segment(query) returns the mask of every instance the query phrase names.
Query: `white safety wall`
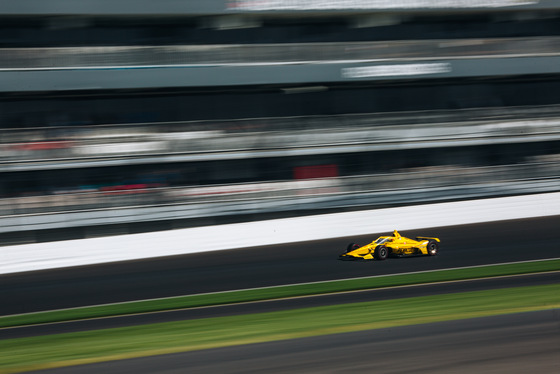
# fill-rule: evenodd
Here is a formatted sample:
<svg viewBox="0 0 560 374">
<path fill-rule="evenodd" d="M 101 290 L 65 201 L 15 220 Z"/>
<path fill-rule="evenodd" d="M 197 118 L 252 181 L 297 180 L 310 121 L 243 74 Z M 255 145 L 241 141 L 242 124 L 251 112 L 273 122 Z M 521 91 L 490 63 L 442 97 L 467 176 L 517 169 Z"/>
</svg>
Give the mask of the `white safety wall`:
<svg viewBox="0 0 560 374">
<path fill-rule="evenodd" d="M 268 245 L 380 233 L 391 233 L 394 229 L 405 230 L 547 216 L 560 215 L 560 192 L 532 195 L 442 203 L 331 214 L 192 228 L 158 232 L 56 242 L 28 244 L 0 247 L 0 274 L 4 274 L 130 260 Z"/>
</svg>

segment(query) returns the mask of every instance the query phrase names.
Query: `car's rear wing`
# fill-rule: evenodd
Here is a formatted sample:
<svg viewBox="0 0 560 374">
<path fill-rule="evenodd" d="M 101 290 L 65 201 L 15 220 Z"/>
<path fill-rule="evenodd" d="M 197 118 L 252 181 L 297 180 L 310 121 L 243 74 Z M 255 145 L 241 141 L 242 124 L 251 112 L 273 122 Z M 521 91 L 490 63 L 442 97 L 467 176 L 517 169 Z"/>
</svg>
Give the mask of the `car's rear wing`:
<svg viewBox="0 0 560 374">
<path fill-rule="evenodd" d="M 440 242 L 440 239 L 439 238 L 431 237 L 416 237 L 416 239 L 431 240 L 437 240 L 435 241 Z"/>
</svg>

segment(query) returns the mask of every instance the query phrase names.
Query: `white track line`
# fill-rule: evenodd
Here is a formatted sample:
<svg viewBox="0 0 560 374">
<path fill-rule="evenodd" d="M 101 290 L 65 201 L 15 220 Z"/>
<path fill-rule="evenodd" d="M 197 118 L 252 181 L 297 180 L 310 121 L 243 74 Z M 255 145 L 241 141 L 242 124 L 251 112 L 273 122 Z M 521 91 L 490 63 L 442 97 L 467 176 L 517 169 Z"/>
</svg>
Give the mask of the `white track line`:
<svg viewBox="0 0 560 374">
<path fill-rule="evenodd" d="M 174 296 L 109 303 L 57 309 L 8 315 L 0 317 L 12 317 L 39 314 L 47 312 L 54 312 L 74 310 L 95 307 L 102 307 L 154 301 L 178 299 L 179 298 L 205 296 L 236 292 L 253 291 L 272 289 L 295 286 L 304 286 L 316 284 L 379 278 L 430 273 L 442 271 L 471 269 L 489 267 L 503 265 L 510 265 L 560 260 L 560 257 L 553 258 L 500 263 L 460 267 L 438 269 L 410 272 L 378 275 L 359 277 L 334 279 L 330 280 L 298 283 L 261 287 L 221 291 Z M 464 279 L 436 282 L 403 285 L 346 291 L 340 291 L 311 295 L 306 295 L 254 301 L 231 303 L 236 305 L 270 301 L 310 297 L 336 294 L 369 291 L 376 289 L 391 289 L 405 287 L 410 287 L 434 284 L 439 284 L 474 281 L 478 280 L 511 277 L 525 276 L 530 275 L 555 273 L 560 271 L 545 271 L 547 272 L 516 274 L 499 276 L 468 279 Z M 220 305 L 215 305 L 175 309 L 167 311 L 172 311 L 188 309 L 199 309 L 208 308 L 226 305 L 225 303 Z M 131 314 L 125 316 L 144 314 L 156 313 L 165 311 L 155 311 Z M 95 319 L 110 318 L 119 316 L 101 317 L 89 318 L 86 320 Z M 53 322 L 48 324 L 68 322 L 67 320 L 60 322 Z"/>
</svg>

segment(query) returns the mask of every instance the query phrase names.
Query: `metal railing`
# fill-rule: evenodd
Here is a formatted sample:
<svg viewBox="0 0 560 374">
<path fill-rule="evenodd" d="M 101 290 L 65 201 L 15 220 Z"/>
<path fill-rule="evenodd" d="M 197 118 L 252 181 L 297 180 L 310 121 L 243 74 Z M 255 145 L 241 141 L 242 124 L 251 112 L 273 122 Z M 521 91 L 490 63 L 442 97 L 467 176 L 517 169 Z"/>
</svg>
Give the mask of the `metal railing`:
<svg viewBox="0 0 560 374">
<path fill-rule="evenodd" d="M 38 69 L 43 70 L 78 68 L 164 66 L 242 64 L 295 63 L 323 61 L 365 61 L 438 59 L 445 58 L 524 56 L 555 55 L 560 53 L 560 37 L 540 37 L 536 38 L 506 38 L 478 39 L 363 42 L 236 45 L 188 45 L 166 46 L 70 47 L 36 48 L 5 48 L 0 51 L 0 69 L 11 70 Z"/>
<path fill-rule="evenodd" d="M 379 145 L 401 144 L 423 140 L 460 142 L 487 139 L 491 142 L 500 137 L 510 141 L 519 141 L 531 136 L 545 136 L 550 140 L 560 137 L 560 106 L 541 107 L 429 112 L 398 114 L 371 114 L 277 118 L 261 118 L 231 121 L 152 123 L 128 125 L 110 125 L 0 130 L 0 170 L 12 169 L 19 163 L 39 163 L 44 164 L 51 160 L 83 161 L 124 158 L 134 156 L 179 155 L 221 153 L 224 158 L 233 158 L 232 151 L 252 151 L 256 153 L 276 149 L 301 149 L 320 146 Z"/>
<path fill-rule="evenodd" d="M 165 210 L 172 206 L 225 205 L 234 202 L 250 205 L 260 202 L 282 201 L 282 204 L 304 198 L 337 198 L 340 206 L 344 206 L 343 200 L 350 201 L 354 197 L 381 193 L 391 195 L 403 190 L 423 191 L 449 187 L 467 187 L 484 185 L 497 190 L 505 188 L 511 183 L 523 183 L 528 186 L 526 192 L 530 192 L 531 185 L 546 181 L 551 181 L 549 188 L 560 190 L 560 154 L 535 159 L 522 164 L 478 167 L 444 166 L 404 170 L 383 174 L 332 178 L 223 185 L 152 188 L 148 186 L 137 185 L 126 189 L 96 190 L 0 199 L 0 215 L 4 217 L 69 212 L 103 210 L 130 207 L 149 207 L 158 206 Z"/>
</svg>

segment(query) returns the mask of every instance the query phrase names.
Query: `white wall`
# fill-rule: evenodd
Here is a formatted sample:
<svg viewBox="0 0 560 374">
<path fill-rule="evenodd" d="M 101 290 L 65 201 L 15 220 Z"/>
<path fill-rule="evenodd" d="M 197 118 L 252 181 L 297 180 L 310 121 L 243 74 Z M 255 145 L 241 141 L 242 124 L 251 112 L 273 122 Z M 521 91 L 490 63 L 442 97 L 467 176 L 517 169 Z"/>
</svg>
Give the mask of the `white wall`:
<svg viewBox="0 0 560 374">
<path fill-rule="evenodd" d="M 137 259 L 267 245 L 370 234 L 389 233 L 395 229 L 406 230 L 535 217 L 560 215 L 560 192 L 533 195 L 454 202 L 321 215 L 293 218 L 182 229 L 158 232 L 56 242 L 28 244 L 0 247 L 0 274 L 4 274 Z"/>
</svg>

